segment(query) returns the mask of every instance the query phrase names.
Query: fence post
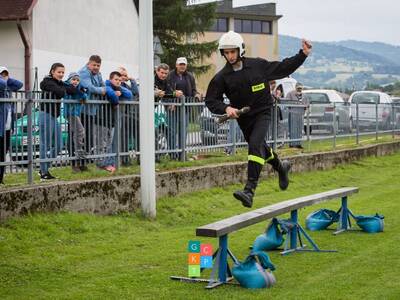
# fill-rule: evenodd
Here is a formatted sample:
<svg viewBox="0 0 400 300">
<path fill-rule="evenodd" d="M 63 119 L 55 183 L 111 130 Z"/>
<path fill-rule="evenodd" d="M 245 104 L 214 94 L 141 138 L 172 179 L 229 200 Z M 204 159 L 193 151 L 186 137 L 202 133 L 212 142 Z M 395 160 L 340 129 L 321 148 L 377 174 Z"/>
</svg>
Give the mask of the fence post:
<svg viewBox="0 0 400 300">
<path fill-rule="evenodd" d="M 28 98 L 26 110 L 27 114 L 27 127 L 28 133 L 27 131 L 28 161 L 28 168 L 27 172 L 28 180 L 28 184 L 32 184 L 33 182 L 33 148 L 32 119 L 32 105 L 33 101 L 31 92 L 28 92 Z M 39 124 L 35 124 L 36 126 Z M 45 141 L 40 141 L 43 142 Z"/>
<path fill-rule="evenodd" d="M 308 151 L 311 151 L 311 147 L 310 130 L 310 104 L 308 104 L 306 116 L 306 120 L 307 124 L 306 130 L 308 146 Z"/>
<path fill-rule="evenodd" d="M 181 127 L 180 134 L 179 136 L 181 148 L 180 160 L 183 161 L 187 160 L 186 159 L 186 134 L 187 136 L 186 127 L 186 114 L 185 97 L 181 97 L 181 111 L 180 115 L 181 123 L 180 121 Z M 177 126 L 178 128 L 180 127 L 178 126 Z"/>
<path fill-rule="evenodd" d="M 376 140 L 378 140 L 379 123 L 378 110 L 378 103 L 375 103 L 375 108 L 376 120 L 376 124 L 375 128 L 376 130 L 375 134 L 376 136 Z"/>
<path fill-rule="evenodd" d="M 392 139 L 396 138 L 395 137 L 396 122 L 395 109 L 395 105 L 393 102 L 391 105 L 392 111 L 391 109 L 392 114 L 391 114 L 392 130 Z"/>
<path fill-rule="evenodd" d="M 120 166 L 120 138 L 123 133 L 122 130 L 120 119 L 120 104 L 119 104 L 117 105 L 116 106 L 116 111 L 114 115 L 116 115 L 116 118 L 114 126 L 114 136 L 116 140 L 115 141 L 116 146 L 115 147 L 116 154 L 115 159 L 115 166 L 117 170 Z"/>
<path fill-rule="evenodd" d="M 273 144 L 273 150 L 276 151 L 277 147 L 277 134 L 278 136 L 277 128 L 278 120 L 277 101 L 275 101 L 272 109 L 273 109 Z"/>
<path fill-rule="evenodd" d="M 339 127 L 338 123 L 337 125 L 336 114 L 336 104 L 334 101 L 333 106 L 333 148 L 335 151 L 336 147 L 336 136 L 337 132 L 336 131 L 336 127 L 340 128 Z"/>
<path fill-rule="evenodd" d="M 230 124 L 230 128 L 232 131 L 232 151 L 231 155 L 235 155 L 236 153 L 236 134 L 237 136 L 236 127 L 236 120 L 229 120 Z"/>
<path fill-rule="evenodd" d="M 359 103 L 356 103 L 356 143 L 358 146 L 359 142 Z"/>
</svg>

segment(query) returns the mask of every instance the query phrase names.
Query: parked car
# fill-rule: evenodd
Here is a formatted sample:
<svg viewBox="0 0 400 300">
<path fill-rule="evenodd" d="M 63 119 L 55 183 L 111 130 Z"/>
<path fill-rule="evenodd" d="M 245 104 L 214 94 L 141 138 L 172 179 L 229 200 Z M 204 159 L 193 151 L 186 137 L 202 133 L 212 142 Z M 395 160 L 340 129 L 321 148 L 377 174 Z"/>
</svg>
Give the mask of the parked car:
<svg viewBox="0 0 400 300">
<path fill-rule="evenodd" d="M 393 114 L 394 118 L 395 126 L 396 129 L 400 129 L 400 97 L 392 97 L 393 111 L 394 109 Z"/>
<path fill-rule="evenodd" d="M 379 129 L 383 129 L 387 130 L 391 128 L 392 110 L 392 101 L 389 95 L 385 93 L 376 91 L 355 91 L 350 97 L 349 101 L 351 104 L 351 110 L 355 125 L 356 119 L 356 114 L 357 104 L 359 109 L 358 118 L 358 124 L 359 128 L 364 129 L 370 129 L 376 127 L 376 121 L 378 121 Z"/>
<path fill-rule="evenodd" d="M 11 137 L 10 153 L 13 160 L 27 160 L 28 144 L 28 115 L 24 115 L 17 119 L 15 123 L 15 128 L 14 133 Z M 39 111 L 33 111 L 32 116 L 32 129 L 33 151 L 38 153 L 39 151 L 40 140 L 39 129 Z M 62 113 L 57 119 L 57 120 L 61 126 L 62 138 L 64 147 L 66 147 L 68 139 L 68 133 L 67 122 Z"/>
<path fill-rule="evenodd" d="M 314 89 L 312 90 L 307 90 L 303 91 L 305 101 L 309 106 L 309 111 L 310 133 L 314 129 L 320 129 L 332 132 L 334 131 L 334 124 L 336 132 L 341 131 L 348 133 L 352 132 L 352 120 L 351 111 L 349 103 L 344 101 L 337 91 L 333 90 Z M 307 118 L 304 118 L 304 125 L 307 126 Z"/>
</svg>

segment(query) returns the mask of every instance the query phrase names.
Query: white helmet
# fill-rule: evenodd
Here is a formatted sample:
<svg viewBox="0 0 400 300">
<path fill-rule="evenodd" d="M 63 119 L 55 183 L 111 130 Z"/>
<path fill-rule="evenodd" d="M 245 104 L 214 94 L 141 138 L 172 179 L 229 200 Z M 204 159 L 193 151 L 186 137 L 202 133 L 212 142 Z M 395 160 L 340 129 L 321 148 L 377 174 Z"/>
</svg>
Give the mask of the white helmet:
<svg viewBox="0 0 400 300">
<path fill-rule="evenodd" d="M 223 49 L 229 49 L 238 48 L 239 50 L 239 57 L 243 57 L 243 56 L 245 52 L 245 47 L 243 39 L 240 34 L 237 33 L 233 31 L 230 31 L 222 35 L 219 41 L 218 49 L 220 50 L 222 56 L 223 54 Z"/>
</svg>

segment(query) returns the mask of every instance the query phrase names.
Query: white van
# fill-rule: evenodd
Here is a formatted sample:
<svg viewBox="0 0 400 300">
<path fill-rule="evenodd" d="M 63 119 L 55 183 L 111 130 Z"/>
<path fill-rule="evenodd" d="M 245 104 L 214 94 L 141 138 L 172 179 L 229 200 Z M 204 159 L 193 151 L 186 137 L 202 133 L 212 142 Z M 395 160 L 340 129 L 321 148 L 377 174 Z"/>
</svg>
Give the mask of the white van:
<svg viewBox="0 0 400 300">
<path fill-rule="evenodd" d="M 349 100 L 351 107 L 354 127 L 356 124 L 356 109 L 358 104 L 359 112 L 359 118 L 358 123 L 360 128 L 366 129 L 371 128 L 371 129 L 376 127 L 376 120 L 378 120 L 379 129 L 383 129 L 387 130 L 391 128 L 392 110 L 392 100 L 388 94 L 382 92 L 374 91 L 357 91 L 352 93 Z"/>
</svg>

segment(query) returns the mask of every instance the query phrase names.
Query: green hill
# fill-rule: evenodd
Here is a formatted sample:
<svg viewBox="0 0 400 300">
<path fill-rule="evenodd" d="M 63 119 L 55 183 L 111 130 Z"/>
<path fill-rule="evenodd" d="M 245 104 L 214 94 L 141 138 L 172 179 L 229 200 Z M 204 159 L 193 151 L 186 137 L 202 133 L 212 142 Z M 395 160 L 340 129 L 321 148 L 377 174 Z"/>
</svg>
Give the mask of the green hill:
<svg viewBox="0 0 400 300">
<path fill-rule="evenodd" d="M 313 42 L 313 53 L 303 66 L 292 76 L 306 85 L 314 87 L 334 87 L 342 90 L 350 88 L 360 89 L 364 88 L 367 84 L 386 84 L 394 82 L 400 79 L 400 58 L 396 64 L 396 58 L 400 56 L 400 47 L 390 45 L 382 43 L 376 43 L 352 41 L 344 41 L 340 42 Z M 297 52 L 301 44 L 301 39 L 280 34 L 279 39 L 280 54 L 282 58 L 292 55 Z"/>
</svg>

